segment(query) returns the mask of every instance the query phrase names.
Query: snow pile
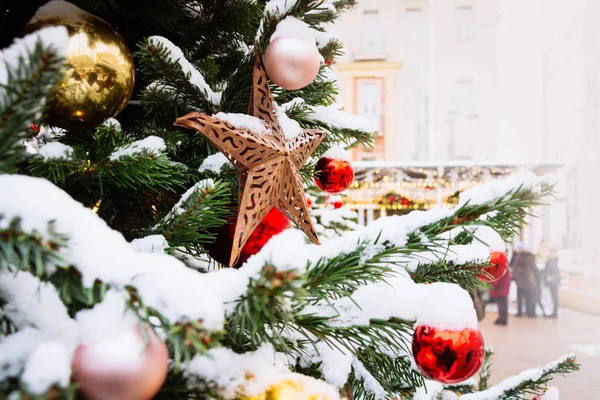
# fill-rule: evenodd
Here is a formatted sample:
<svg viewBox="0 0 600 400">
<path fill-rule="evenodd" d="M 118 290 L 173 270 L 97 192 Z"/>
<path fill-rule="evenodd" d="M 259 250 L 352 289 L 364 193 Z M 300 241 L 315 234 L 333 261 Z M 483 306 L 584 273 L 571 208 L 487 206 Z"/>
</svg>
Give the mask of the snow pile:
<svg viewBox="0 0 600 400">
<path fill-rule="evenodd" d="M 184 73 L 189 76 L 190 82 L 206 94 L 208 100 L 215 105 L 219 105 L 222 93 L 213 91 L 207 83 L 205 79 L 202 75 L 189 61 L 185 59 L 184 55 L 181 49 L 174 44 L 169 40 L 160 36 L 149 36 L 149 41 L 156 46 L 163 46 L 169 53 L 168 57 L 169 61 L 178 63 L 181 67 Z"/>
<path fill-rule="evenodd" d="M 71 158 L 73 154 L 73 147 L 57 142 L 51 142 L 41 146 L 38 151 L 37 154 L 41 156 L 45 160 L 67 160 Z"/>
<path fill-rule="evenodd" d="M 337 391 L 323 382 L 310 377 L 290 372 L 286 364 L 280 361 L 276 355 L 272 345 L 266 344 L 256 351 L 243 354 L 238 354 L 226 348 L 218 348 L 212 349 L 204 356 L 195 356 L 189 364 L 185 374 L 191 387 L 202 386 L 203 382 L 209 382 L 216 385 L 220 390 L 220 395 L 227 399 L 239 398 L 239 394 L 243 393 L 245 397 L 258 396 L 263 393 L 272 385 L 276 385 L 281 382 L 296 382 L 298 387 L 303 387 L 303 393 L 299 394 L 298 399 L 305 399 L 317 394 L 324 394 L 323 398 L 338 399 Z"/>
<path fill-rule="evenodd" d="M 264 120 L 250 115 L 237 113 L 226 113 L 220 112 L 213 116 L 213 118 L 227 123 L 231 125 L 237 129 L 244 129 L 259 135 L 265 135 L 270 133 L 270 130 L 267 126 Z"/>
<path fill-rule="evenodd" d="M 340 110 L 335 106 L 318 106 L 313 108 L 312 112 L 306 117 L 312 120 L 321 122 L 330 126 L 331 127 L 341 129 L 347 129 L 366 132 L 375 132 L 373 125 L 367 117 L 351 114 Z"/>
<path fill-rule="evenodd" d="M 21 381 L 30 393 L 36 395 L 42 395 L 50 388 L 54 386 L 67 387 L 69 383 L 71 374 L 71 357 L 60 343 L 56 342 L 47 342 L 38 345 L 29 358 L 21 376 Z"/>
<path fill-rule="evenodd" d="M 166 149 L 166 144 L 162 138 L 155 136 L 149 136 L 143 139 L 121 147 L 117 149 L 110 155 L 109 159 L 113 161 L 128 157 L 133 157 L 142 155 L 151 154 L 154 156 L 160 156 Z"/>
<path fill-rule="evenodd" d="M 463 395 L 460 400 L 494 400 L 501 399 L 506 391 L 514 389 L 522 383 L 526 381 L 536 381 L 540 379 L 545 372 L 555 369 L 558 365 L 574 355 L 566 355 L 557 360 L 552 362 L 541 368 L 533 368 L 525 371 L 515 376 L 506 379 L 500 383 L 484 391 Z M 551 396 L 549 400 L 554 400 Z"/>
<path fill-rule="evenodd" d="M 223 167 L 224 166 L 230 164 L 229 160 L 227 158 L 224 154 L 219 152 L 213 155 L 206 157 L 205 159 L 199 168 L 198 172 L 207 172 L 220 173 Z"/>
</svg>

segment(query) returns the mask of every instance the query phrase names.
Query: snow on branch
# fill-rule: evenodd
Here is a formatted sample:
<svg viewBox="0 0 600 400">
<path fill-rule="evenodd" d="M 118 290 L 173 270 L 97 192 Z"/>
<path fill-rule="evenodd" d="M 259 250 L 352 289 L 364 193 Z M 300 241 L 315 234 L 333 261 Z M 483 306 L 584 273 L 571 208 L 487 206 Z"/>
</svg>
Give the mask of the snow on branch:
<svg viewBox="0 0 600 400">
<path fill-rule="evenodd" d="M 67 160 L 71 158 L 73 154 L 73 147 L 63 144 L 59 142 L 51 142 L 41 146 L 37 152 L 37 154 L 45 160 Z"/>
<path fill-rule="evenodd" d="M 62 26 L 55 27 L 47 27 L 21 38 L 16 39 L 12 45 L 0 52 L 0 93 L 6 93 L 6 87 L 9 77 L 9 72 L 18 69 L 20 62 L 34 52 L 35 47 L 39 45 L 45 48 L 51 49 L 58 57 L 65 57 L 69 39 L 68 33 L 66 28 Z M 5 97 L 0 95 L 0 107 L 6 106 L 4 103 Z"/>
<path fill-rule="evenodd" d="M 121 147 L 117 149 L 110 155 L 109 159 L 113 161 L 129 157 L 152 155 L 153 157 L 160 156 L 166 149 L 166 144 L 162 138 L 155 136 L 148 136 L 148 137 Z"/>
<path fill-rule="evenodd" d="M 323 398 L 334 399 L 340 398 L 336 389 L 316 379 L 299 374 L 290 372 L 282 354 L 277 354 L 271 345 L 266 344 L 254 352 L 238 354 L 227 348 L 218 348 L 210 350 L 206 355 L 193 358 L 184 374 L 187 378 L 189 387 L 204 387 L 203 384 L 210 383 L 217 387 L 221 396 L 226 399 L 239 398 L 240 390 L 247 397 L 258 396 L 266 391 L 270 385 L 284 381 L 291 381 L 298 382 L 304 389 L 304 393 L 298 394 L 299 398 L 310 398 L 317 394 L 321 394 Z"/>
<path fill-rule="evenodd" d="M 269 0 L 266 5 L 265 10 L 265 15 L 281 16 L 286 14 L 290 12 L 291 10 L 296 4 L 299 0 Z"/>
<path fill-rule="evenodd" d="M 496 400 L 511 397 L 526 390 L 529 392 L 533 389 L 539 388 L 541 390 L 550 379 L 552 374 L 571 372 L 577 370 L 578 366 L 575 362 L 575 355 L 569 354 L 540 368 L 534 368 L 524 371 L 516 376 L 510 377 L 498 384 L 486 390 L 462 396 L 460 400 Z"/>
<path fill-rule="evenodd" d="M 70 361 L 77 343 L 77 324 L 68 314 L 65 306 L 59 297 L 55 287 L 51 284 L 42 282 L 28 272 L 20 271 L 0 271 L 0 297 L 5 303 L 2 307 L 2 312 L 20 331 L 0 341 L 0 365 L 11 367 L 0 372 L 0 381 L 8 377 L 18 377 L 22 372 L 21 381 L 27 390 L 33 394 L 43 394 L 54 385 L 67 387 L 71 374 Z M 52 363 L 47 363 L 50 358 Z"/>
<path fill-rule="evenodd" d="M 375 130 L 369 119 L 367 117 L 351 114 L 340 110 L 335 106 L 318 106 L 313 108 L 312 112 L 308 114 L 307 119 L 324 123 L 334 128 L 354 130 L 368 132 L 374 132 Z"/>
<path fill-rule="evenodd" d="M 189 268 L 173 257 L 162 254 L 150 254 L 137 252 L 119 233 L 110 229 L 103 220 L 92 211 L 74 200 L 66 193 L 46 180 L 16 175 L 0 175 L 0 188 L 11 188 L 11 190 L 0 190 L 0 206 L 5 218 L 0 221 L 0 228 L 8 228 L 12 220 L 20 217 L 20 230 L 38 234 L 42 241 L 52 237 L 53 232 L 59 232 L 71 238 L 67 247 L 61 249 L 61 256 L 81 273 L 82 283 L 87 287 L 92 287 L 97 279 L 115 288 L 134 287 L 146 306 L 155 310 L 171 322 L 203 320 L 203 328 L 211 330 L 222 330 L 226 311 L 233 307 L 233 301 L 246 290 L 250 277 L 262 269 L 222 270 L 207 274 L 202 274 Z M 38 198 L 44 198 L 44 206 L 40 207 Z M 55 221 L 52 231 L 48 225 L 48 221 Z"/>
<path fill-rule="evenodd" d="M 227 158 L 223 153 L 220 152 L 213 155 L 206 157 L 203 162 L 199 168 L 198 172 L 211 172 L 217 174 L 219 174 L 225 165 L 231 165 L 230 161 Z"/>
<path fill-rule="evenodd" d="M 336 39 L 335 37 L 328 33 L 314 29 L 305 22 L 292 16 L 288 16 L 278 23 L 274 32 L 270 39 L 271 42 L 280 37 L 287 38 L 296 38 L 312 42 L 318 46 L 318 48 L 323 48 Z"/>
<path fill-rule="evenodd" d="M 167 50 L 169 55 L 169 61 L 178 63 L 181 67 L 184 73 L 189 76 L 190 82 L 204 92 L 209 102 L 215 105 L 219 105 L 221 98 L 221 92 L 216 92 L 212 90 L 202 75 L 185 57 L 181 49 L 169 40 L 160 36 L 152 36 L 147 40 L 155 46 L 161 46 Z"/>
</svg>

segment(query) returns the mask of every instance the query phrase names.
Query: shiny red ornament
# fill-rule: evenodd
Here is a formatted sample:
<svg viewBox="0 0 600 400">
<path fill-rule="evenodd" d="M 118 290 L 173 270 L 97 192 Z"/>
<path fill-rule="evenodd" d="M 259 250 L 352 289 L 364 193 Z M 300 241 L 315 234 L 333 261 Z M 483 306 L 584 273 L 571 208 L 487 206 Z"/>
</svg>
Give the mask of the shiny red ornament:
<svg viewBox="0 0 600 400">
<path fill-rule="evenodd" d="M 406 206 L 410 206 L 412 205 L 412 201 L 411 201 L 405 197 L 403 197 L 402 196 L 401 205 Z"/>
<path fill-rule="evenodd" d="M 40 126 L 37 124 L 31 123 L 30 127 L 32 131 L 33 131 L 37 134 L 39 134 L 41 130 Z"/>
<path fill-rule="evenodd" d="M 332 57 L 330 58 L 326 60 L 325 59 L 325 63 L 327 66 L 331 66 L 334 63 L 335 59 Z"/>
<path fill-rule="evenodd" d="M 412 347 L 414 359 L 421 372 L 428 378 L 442 383 L 449 384 L 461 382 L 473 376 L 482 365 L 484 357 L 484 340 L 479 330 L 468 328 L 461 330 L 449 330 L 423 325 L 416 328 L 413 336 Z"/>
<path fill-rule="evenodd" d="M 343 201 L 339 200 L 338 201 L 334 201 L 332 204 L 332 205 L 334 209 L 338 209 L 342 208 L 344 204 Z"/>
<path fill-rule="evenodd" d="M 270 239 L 290 227 L 290 222 L 288 218 L 277 209 L 273 208 L 265 217 L 252 234 L 240 253 L 240 257 L 236 264 L 230 267 L 239 268 L 251 256 L 259 252 Z M 229 265 L 236 225 L 237 218 L 232 218 L 216 232 L 216 239 L 214 243 L 204 245 L 205 249 L 212 258 L 218 262 L 225 265 Z"/>
<path fill-rule="evenodd" d="M 320 158 L 316 165 L 315 169 L 316 173 L 315 180 L 316 185 L 322 190 L 329 193 L 339 193 L 349 188 L 354 178 L 354 169 L 350 162 L 346 160 L 336 159 L 324 156 Z"/>
<path fill-rule="evenodd" d="M 494 265 L 482 269 L 492 277 L 481 274 L 479 275 L 479 279 L 484 282 L 494 282 L 498 280 L 503 277 L 506 273 L 508 269 L 508 258 L 505 252 L 499 251 L 490 251 L 490 264 Z"/>
<path fill-rule="evenodd" d="M 72 367 L 74 372 L 73 381 L 78 384 L 78 390 L 86 400 L 115 400 L 119 399 L 136 400 L 150 400 L 156 395 L 162 386 L 168 373 L 169 357 L 167 346 L 150 328 L 145 326 L 146 334 L 142 335 L 141 328 L 138 332 L 139 339 L 142 343 L 146 340 L 144 351 L 139 355 L 140 359 L 137 367 L 127 366 L 118 367 L 118 362 L 110 369 L 106 366 L 98 366 L 94 360 L 101 348 L 97 348 L 101 344 L 80 344 L 75 351 L 72 362 Z M 110 342 L 104 342 L 102 346 L 110 345 Z"/>
</svg>

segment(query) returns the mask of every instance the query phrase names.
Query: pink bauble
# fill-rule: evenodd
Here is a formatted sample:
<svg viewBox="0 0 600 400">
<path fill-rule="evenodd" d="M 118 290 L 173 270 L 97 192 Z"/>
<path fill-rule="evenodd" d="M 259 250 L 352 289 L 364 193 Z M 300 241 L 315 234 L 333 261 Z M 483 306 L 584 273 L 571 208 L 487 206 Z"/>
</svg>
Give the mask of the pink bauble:
<svg viewBox="0 0 600 400">
<path fill-rule="evenodd" d="M 166 344 L 156 336 L 150 328 L 146 327 L 147 340 L 145 344 L 141 332 L 135 333 L 129 339 L 135 348 L 140 344 L 135 342 L 139 340 L 144 347 L 138 357 L 129 361 L 102 361 L 101 353 L 105 350 L 118 351 L 121 347 L 126 353 L 127 349 L 122 347 L 128 343 L 126 335 L 115 342 L 105 342 L 79 345 L 75 352 L 72 362 L 72 367 L 74 371 L 73 381 L 78 383 L 80 392 L 88 400 L 150 400 L 158 393 L 166 378 L 168 370 L 169 356 Z M 105 355 L 104 359 L 111 356 Z M 112 365 L 106 365 L 107 362 Z"/>
<path fill-rule="evenodd" d="M 315 44 L 307 40 L 296 38 L 288 38 L 280 37 L 272 41 L 265 52 L 263 61 L 268 76 L 271 81 L 282 88 L 289 90 L 295 90 L 300 89 L 310 84 L 316 77 L 319 71 L 321 56 Z"/>
</svg>

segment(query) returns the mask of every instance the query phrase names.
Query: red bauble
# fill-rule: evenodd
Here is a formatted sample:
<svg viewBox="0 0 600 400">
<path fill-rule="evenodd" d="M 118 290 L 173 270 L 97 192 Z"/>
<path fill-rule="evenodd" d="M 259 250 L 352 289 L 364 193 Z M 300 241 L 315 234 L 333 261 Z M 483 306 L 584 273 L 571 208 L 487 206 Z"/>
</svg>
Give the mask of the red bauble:
<svg viewBox="0 0 600 400">
<path fill-rule="evenodd" d="M 340 201 L 334 201 L 332 204 L 334 208 L 334 209 L 338 209 L 342 208 L 344 204 L 343 201 L 339 200 Z"/>
<path fill-rule="evenodd" d="M 322 190 L 329 193 L 339 193 L 349 188 L 354 178 L 354 170 L 350 162 L 346 160 L 336 159 L 324 156 L 317 163 L 315 169 L 316 173 L 315 180 L 316 185 Z"/>
<path fill-rule="evenodd" d="M 334 63 L 335 59 L 332 57 L 330 58 L 326 60 L 325 59 L 325 63 L 327 66 L 331 66 Z"/>
<path fill-rule="evenodd" d="M 270 239 L 290 227 L 290 222 L 286 216 L 274 207 L 265 217 L 252 234 L 240 253 L 240 257 L 236 264 L 231 266 L 238 268 L 251 256 L 259 252 Z M 230 219 L 228 224 L 221 227 L 216 233 L 217 237 L 214 243 L 207 244 L 203 247 L 213 259 L 222 264 L 228 265 L 230 260 L 237 219 Z"/>
<path fill-rule="evenodd" d="M 39 134 L 41 130 L 40 126 L 37 124 L 31 123 L 30 127 L 32 131 L 33 131 L 37 134 Z"/>
<path fill-rule="evenodd" d="M 306 203 L 308 208 L 312 207 L 313 202 L 311 197 L 309 196 L 307 196 L 306 199 Z"/>
<path fill-rule="evenodd" d="M 412 202 L 408 199 L 406 197 L 402 197 L 401 204 L 401 205 L 406 206 L 411 206 L 412 204 Z"/>
<path fill-rule="evenodd" d="M 139 355 L 133 362 L 120 360 L 118 356 L 116 361 L 108 361 L 109 365 L 99 365 L 98 357 L 105 360 L 110 356 L 105 354 L 106 350 L 112 348 L 117 352 L 123 347 L 123 343 L 104 342 L 95 344 L 82 344 L 77 347 L 72 362 L 72 367 L 74 371 L 73 381 L 78 383 L 81 394 L 88 400 L 150 400 L 158 393 L 166 378 L 168 370 L 169 356 L 166 344 L 156 336 L 150 328 L 146 327 L 147 335 L 134 332 L 130 342 L 136 346 L 136 340 L 140 341 L 139 345 L 145 346 Z M 147 337 L 148 341 L 145 345 L 143 336 Z"/>
<path fill-rule="evenodd" d="M 480 274 L 479 277 L 483 282 L 494 282 L 498 280 L 503 277 L 506 273 L 508 268 L 508 258 L 505 252 L 499 251 L 490 251 L 490 263 L 494 265 L 484 268 L 484 271 L 488 273 L 491 277 Z"/>
<path fill-rule="evenodd" d="M 484 358 L 484 340 L 479 330 L 468 328 L 461 330 L 448 330 L 427 326 L 418 326 L 414 333 L 412 344 L 413 355 L 417 365 L 423 374 L 428 378 L 446 384 L 451 384 L 464 381 L 474 375 L 481 366 Z"/>
</svg>

